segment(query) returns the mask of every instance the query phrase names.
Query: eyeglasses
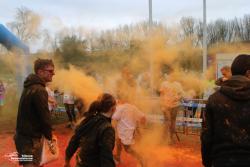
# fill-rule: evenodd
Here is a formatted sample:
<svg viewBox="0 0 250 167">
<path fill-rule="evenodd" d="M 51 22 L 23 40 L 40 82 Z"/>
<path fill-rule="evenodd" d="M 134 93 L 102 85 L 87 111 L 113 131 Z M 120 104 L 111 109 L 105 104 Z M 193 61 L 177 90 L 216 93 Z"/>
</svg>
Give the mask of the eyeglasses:
<svg viewBox="0 0 250 167">
<path fill-rule="evenodd" d="M 53 72 L 54 74 L 54 70 L 43 69 L 45 70 L 42 71 L 46 71 L 52 74 Z"/>
</svg>

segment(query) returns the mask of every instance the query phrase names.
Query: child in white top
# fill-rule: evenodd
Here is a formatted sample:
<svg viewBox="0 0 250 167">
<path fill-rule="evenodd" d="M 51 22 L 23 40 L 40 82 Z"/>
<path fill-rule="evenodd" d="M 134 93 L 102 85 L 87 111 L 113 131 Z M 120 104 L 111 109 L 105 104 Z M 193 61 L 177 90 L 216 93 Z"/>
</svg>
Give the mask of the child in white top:
<svg viewBox="0 0 250 167">
<path fill-rule="evenodd" d="M 145 115 L 135 106 L 131 104 L 127 103 L 121 103 L 123 104 L 118 104 L 118 105 L 115 112 L 112 117 L 113 120 L 117 121 L 117 125 L 116 128 L 118 136 L 117 143 L 116 141 L 117 147 L 117 152 L 115 158 L 119 163 L 120 161 L 120 157 L 122 149 L 122 145 L 124 147 L 125 151 L 133 156 L 140 162 L 141 166 L 144 166 L 144 162 L 142 157 L 131 147 L 134 143 L 134 135 L 139 123 L 145 123 Z"/>
</svg>

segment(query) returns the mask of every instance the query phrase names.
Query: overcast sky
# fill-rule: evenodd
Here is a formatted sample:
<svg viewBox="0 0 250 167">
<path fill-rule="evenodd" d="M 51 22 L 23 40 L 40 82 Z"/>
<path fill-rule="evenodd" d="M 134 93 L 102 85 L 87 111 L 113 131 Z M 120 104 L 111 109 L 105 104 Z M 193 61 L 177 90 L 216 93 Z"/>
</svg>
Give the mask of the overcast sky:
<svg viewBox="0 0 250 167">
<path fill-rule="evenodd" d="M 16 13 L 16 9 L 22 7 L 26 7 L 39 14 L 42 18 L 42 29 L 46 28 L 53 34 L 64 27 L 71 28 L 80 26 L 87 30 L 91 29 L 100 30 L 114 28 L 120 25 L 135 23 L 139 21 L 143 21 L 148 20 L 148 0 L 0 0 L 0 24 L 6 25 L 6 23 L 13 21 Z M 156 20 L 166 24 L 170 24 L 177 23 L 181 17 L 187 16 L 191 16 L 202 20 L 203 12 L 203 0 L 152 0 L 153 6 L 153 20 Z M 250 14 L 250 0 L 207 0 L 207 18 L 208 22 L 219 18 L 230 19 L 237 17 L 242 17 L 246 14 Z M 34 52 L 42 46 L 40 42 L 30 44 L 31 50 Z"/>
<path fill-rule="evenodd" d="M 113 28 L 119 25 L 128 24 L 148 19 L 148 0 L 0 0 L 0 4 L 1 8 L 0 13 L 0 23 L 6 25 L 7 22 L 13 21 L 16 9 L 23 6 L 28 8 L 39 14 L 43 19 L 44 26 L 48 28 L 66 26 L 70 27 L 81 26 L 88 28 L 102 29 Z M 153 4 L 153 19 L 165 23 L 177 23 L 182 16 L 191 16 L 202 19 L 202 4 L 203 0 L 152 0 Z M 250 0 L 207 0 L 207 17 L 208 21 L 214 20 L 218 18 L 230 19 L 236 17 L 242 17 L 246 14 L 250 14 Z"/>
</svg>

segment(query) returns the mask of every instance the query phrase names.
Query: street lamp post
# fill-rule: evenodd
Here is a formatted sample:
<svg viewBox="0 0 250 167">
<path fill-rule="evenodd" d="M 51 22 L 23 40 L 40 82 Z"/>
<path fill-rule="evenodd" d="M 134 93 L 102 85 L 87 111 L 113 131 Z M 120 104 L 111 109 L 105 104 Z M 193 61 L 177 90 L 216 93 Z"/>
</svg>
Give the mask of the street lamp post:
<svg viewBox="0 0 250 167">
<path fill-rule="evenodd" d="M 149 0 L 149 28 L 151 28 L 152 24 L 152 0 Z"/>
<path fill-rule="evenodd" d="M 207 32 L 206 17 L 206 0 L 203 0 L 203 75 L 207 69 Z"/>
<path fill-rule="evenodd" d="M 153 67 L 153 55 L 152 50 L 149 50 L 150 60 L 149 58 L 150 62 L 150 83 L 151 95 L 154 95 L 154 81 L 153 72 L 154 74 Z M 153 23 L 152 14 L 152 0 L 147 1 L 149 2 L 149 18 L 148 25 L 149 31 L 149 35 L 152 35 L 152 27 Z"/>
</svg>

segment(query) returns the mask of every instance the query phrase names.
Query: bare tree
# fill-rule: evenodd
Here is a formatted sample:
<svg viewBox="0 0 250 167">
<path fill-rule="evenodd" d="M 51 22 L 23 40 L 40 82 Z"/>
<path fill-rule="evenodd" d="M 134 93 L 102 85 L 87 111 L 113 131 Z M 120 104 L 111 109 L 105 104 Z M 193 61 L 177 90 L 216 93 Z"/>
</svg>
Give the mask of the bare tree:
<svg viewBox="0 0 250 167">
<path fill-rule="evenodd" d="M 235 38 L 239 41 L 250 41 L 250 15 L 245 15 L 243 19 L 241 19 L 235 18 L 233 22 L 234 24 L 235 36 L 236 36 Z"/>
<path fill-rule="evenodd" d="M 245 15 L 243 19 L 244 34 L 244 39 L 242 40 L 246 41 L 250 41 L 250 15 Z"/>
<path fill-rule="evenodd" d="M 25 7 L 20 7 L 22 8 L 18 8 L 15 16 L 15 20 L 7 24 L 10 28 L 22 41 L 26 42 L 30 42 L 38 38 L 39 36 L 39 30 L 41 23 L 41 18 L 40 16 L 29 9 Z"/>
<path fill-rule="evenodd" d="M 180 28 L 181 26 L 180 34 L 181 38 L 185 40 L 188 39 L 192 41 L 193 45 L 193 46 L 197 47 L 202 45 L 203 31 L 203 25 L 201 21 L 196 19 L 192 17 L 182 17 L 180 21 Z"/>
<path fill-rule="evenodd" d="M 231 21 L 228 21 L 227 25 L 228 23 L 228 32 L 227 36 L 228 38 L 228 42 L 234 42 L 235 40 L 235 38 L 236 34 L 235 36 L 234 24 L 233 20 L 229 20 Z"/>
<path fill-rule="evenodd" d="M 227 39 L 228 31 L 227 23 L 226 21 L 222 19 L 217 19 L 219 20 L 216 20 L 213 26 L 214 26 L 215 36 L 216 41 L 215 41 L 216 43 L 221 42 L 226 42 L 229 40 Z"/>
<path fill-rule="evenodd" d="M 192 17 L 183 17 L 182 19 L 181 17 L 180 24 L 182 29 L 183 35 L 184 33 L 184 38 L 188 38 L 193 37 L 195 30 L 195 19 Z"/>
<path fill-rule="evenodd" d="M 195 42 L 195 46 L 202 46 L 203 38 L 203 24 L 201 20 L 199 20 L 196 25 L 195 28 L 195 32 L 197 39 L 196 44 Z"/>
</svg>

